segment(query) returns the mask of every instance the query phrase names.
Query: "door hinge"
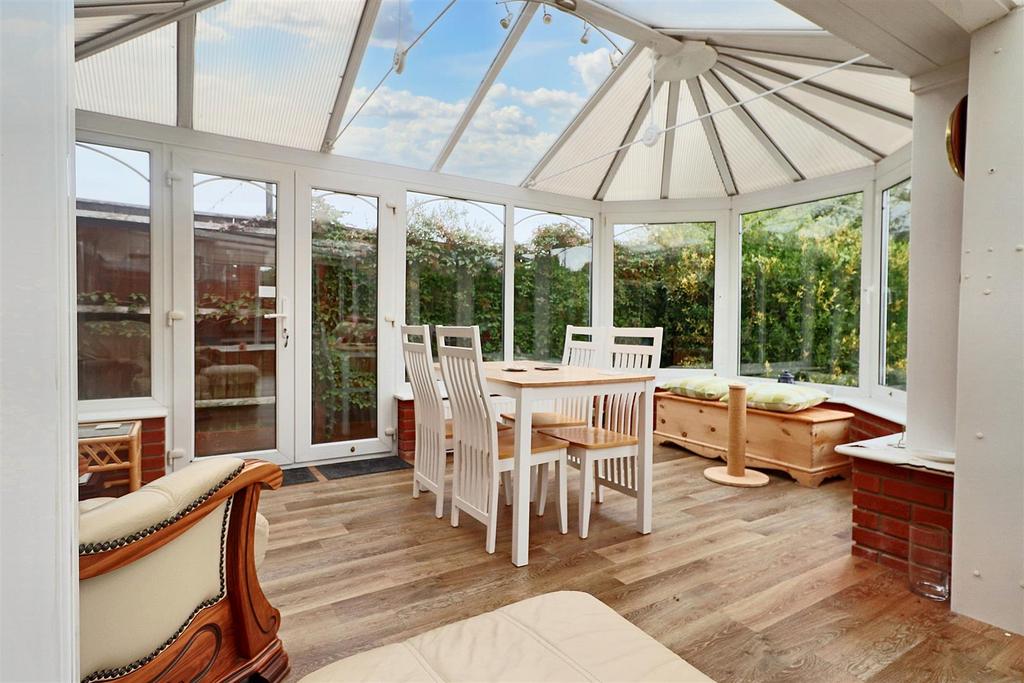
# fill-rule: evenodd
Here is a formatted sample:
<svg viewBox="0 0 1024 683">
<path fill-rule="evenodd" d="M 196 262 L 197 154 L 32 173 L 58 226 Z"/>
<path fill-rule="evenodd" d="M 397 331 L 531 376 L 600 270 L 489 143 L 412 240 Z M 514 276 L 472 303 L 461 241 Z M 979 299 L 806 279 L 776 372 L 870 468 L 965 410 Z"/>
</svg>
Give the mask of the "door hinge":
<svg viewBox="0 0 1024 683">
<path fill-rule="evenodd" d="M 165 452 L 165 465 L 167 469 L 172 469 L 174 460 L 185 458 L 187 454 L 184 449 L 177 448 L 179 449 L 171 449 Z"/>
<path fill-rule="evenodd" d="M 182 179 L 182 175 L 169 170 L 165 172 L 165 183 L 167 187 L 172 187 L 174 182 Z"/>
</svg>

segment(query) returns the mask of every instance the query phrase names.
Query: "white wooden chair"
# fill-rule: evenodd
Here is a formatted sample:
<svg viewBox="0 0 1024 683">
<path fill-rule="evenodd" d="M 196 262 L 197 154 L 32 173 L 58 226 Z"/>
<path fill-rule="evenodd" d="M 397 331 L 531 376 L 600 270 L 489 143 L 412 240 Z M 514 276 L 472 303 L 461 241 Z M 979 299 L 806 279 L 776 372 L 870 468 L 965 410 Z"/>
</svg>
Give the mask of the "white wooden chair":
<svg viewBox="0 0 1024 683">
<path fill-rule="evenodd" d="M 483 367 L 478 327 L 453 327 L 437 326 L 437 341 L 440 363 L 452 410 L 454 451 L 451 524 L 458 527 L 460 511 L 464 511 L 487 526 L 486 549 L 488 553 L 494 553 L 496 536 L 499 478 L 502 472 L 511 471 L 514 466 L 514 434 L 510 431 L 499 433 L 494 407 L 488 392 Z M 555 462 L 557 471 L 559 527 L 562 534 L 567 533 L 566 442 L 537 433 L 532 433 L 530 466 Z"/>
<path fill-rule="evenodd" d="M 401 329 L 403 354 L 414 401 L 415 427 L 416 432 L 415 439 L 413 485 L 413 497 L 418 498 L 421 491 L 427 490 L 436 494 L 435 516 L 442 519 L 445 493 L 445 478 L 447 461 L 446 446 L 447 429 L 443 401 L 434 370 L 429 329 L 428 325 L 403 325 Z M 422 341 L 413 341 L 418 337 Z"/>
<path fill-rule="evenodd" d="M 566 326 L 566 332 L 563 351 L 562 365 L 578 367 L 607 367 L 606 358 L 606 328 L 574 326 Z M 532 417 L 532 429 L 589 425 L 592 419 L 593 403 L 591 397 L 577 397 L 556 400 L 553 411 L 535 412 Z M 514 424 L 515 415 L 511 413 L 504 413 L 500 416 L 504 422 Z"/>
<path fill-rule="evenodd" d="M 639 428 L 638 420 L 639 394 L 634 393 L 604 395 L 595 404 L 596 412 L 593 426 L 583 426 L 543 429 L 543 433 L 569 442 L 568 462 L 581 471 L 579 507 L 579 537 L 588 537 L 592 495 L 596 495 L 598 502 L 603 502 L 603 487 L 614 489 L 634 498 L 638 495 L 636 468 Z M 608 334 L 606 350 L 612 369 L 655 370 L 659 367 L 663 329 L 659 328 L 612 328 Z"/>
</svg>

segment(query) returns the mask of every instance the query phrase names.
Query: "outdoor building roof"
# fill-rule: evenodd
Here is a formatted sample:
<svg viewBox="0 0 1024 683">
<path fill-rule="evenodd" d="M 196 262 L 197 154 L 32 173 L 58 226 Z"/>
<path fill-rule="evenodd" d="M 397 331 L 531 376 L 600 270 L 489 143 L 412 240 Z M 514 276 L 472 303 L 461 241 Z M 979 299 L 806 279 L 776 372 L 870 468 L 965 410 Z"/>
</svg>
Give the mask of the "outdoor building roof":
<svg viewBox="0 0 1024 683">
<path fill-rule="evenodd" d="M 600 12 L 613 12 L 624 35 L 594 27 L 553 3 L 475 0 L 76 0 L 76 95 L 80 109 L 256 141 L 532 187 L 566 195 L 607 200 L 721 197 L 771 188 L 869 165 L 910 143 L 912 100 L 906 77 L 869 57 L 835 70 L 860 52 L 771 0 L 585 0 Z M 685 44 L 711 55 L 706 69 L 651 81 L 658 52 Z M 651 125 L 662 131 L 649 147 L 640 140 Z M 401 70 L 394 67 L 396 51 L 404 56 Z M 814 76 L 810 80 L 773 92 L 790 82 Z"/>
</svg>

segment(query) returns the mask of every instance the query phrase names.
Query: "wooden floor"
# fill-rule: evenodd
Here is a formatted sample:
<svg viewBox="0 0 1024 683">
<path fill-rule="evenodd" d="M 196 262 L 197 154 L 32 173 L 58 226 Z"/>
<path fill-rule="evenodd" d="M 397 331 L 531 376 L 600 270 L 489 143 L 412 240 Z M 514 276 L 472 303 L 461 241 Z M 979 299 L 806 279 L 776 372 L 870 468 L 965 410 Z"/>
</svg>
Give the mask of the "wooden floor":
<svg viewBox="0 0 1024 683">
<path fill-rule="evenodd" d="M 570 482 L 570 534 L 560 536 L 552 503 L 545 517 L 532 519 L 530 565 L 517 570 L 510 562 L 511 510 L 505 507 L 495 555 L 484 553 L 484 527 L 464 515 L 461 529 L 434 518 L 431 493 L 412 500 L 410 470 L 293 486 L 265 494 L 261 506 L 271 525 L 270 550 L 260 572 L 266 594 L 283 615 L 281 634 L 292 663 L 291 681 L 336 659 L 541 593 L 563 589 L 588 591 L 720 683 L 736 681 L 1019 681 L 1024 679 L 1024 639 L 950 613 L 946 605 L 929 602 L 908 592 L 904 578 L 874 564 L 850 557 L 850 489 L 845 481 L 833 481 L 811 491 L 775 475 L 766 489 L 735 489 L 713 485 L 700 474 L 709 462 L 678 449 L 658 447 L 654 475 L 654 533 L 643 537 L 633 531 L 634 501 L 612 492 L 594 511 L 589 540 L 576 537 L 575 471 Z"/>
</svg>

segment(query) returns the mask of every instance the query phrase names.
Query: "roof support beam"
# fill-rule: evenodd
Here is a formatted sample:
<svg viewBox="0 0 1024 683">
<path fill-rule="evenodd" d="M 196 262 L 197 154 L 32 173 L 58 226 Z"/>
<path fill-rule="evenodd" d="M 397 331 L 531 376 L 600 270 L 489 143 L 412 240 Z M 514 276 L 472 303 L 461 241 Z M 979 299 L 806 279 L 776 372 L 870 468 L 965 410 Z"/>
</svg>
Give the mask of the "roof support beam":
<svg viewBox="0 0 1024 683">
<path fill-rule="evenodd" d="M 675 145 L 674 140 L 676 131 L 675 127 L 678 121 L 678 114 L 680 94 L 680 81 L 670 81 L 669 85 L 666 122 L 665 123 L 665 137 L 663 155 L 663 164 L 661 178 L 661 187 L 660 196 L 663 200 L 668 198 L 671 184 L 671 172 Z"/>
<path fill-rule="evenodd" d="M 176 45 L 177 71 L 177 109 L 176 126 L 183 128 L 193 128 L 194 96 L 195 38 L 196 28 L 196 18 L 194 14 L 180 20 L 177 24 L 177 41 Z"/>
<path fill-rule="evenodd" d="M 145 3 L 118 4 L 118 3 L 87 5 L 76 4 L 74 11 L 75 18 L 91 18 L 113 16 L 146 15 L 167 12 L 179 8 L 184 4 L 183 0 L 169 2 L 160 1 Z"/>
<path fill-rule="evenodd" d="M 434 163 L 431 170 L 440 171 L 450 156 L 494 83 L 536 12 L 538 6 L 534 3 L 526 3 L 502 44 L 474 94 L 470 100 Z"/>
<path fill-rule="evenodd" d="M 745 104 L 732 108 L 740 120 L 771 157 L 778 167 L 794 182 L 805 180 L 804 176 L 750 113 Z M 739 101 L 713 70 L 703 74 L 712 88 L 727 105 L 733 105 Z"/>
<path fill-rule="evenodd" d="M 334 104 L 330 113 L 320 152 L 330 153 L 333 148 L 361 66 L 362 61 L 365 55 L 382 2 L 382 0 L 366 0 L 354 40 L 343 73 L 339 76 L 340 80 Z"/>
<path fill-rule="evenodd" d="M 707 116 L 710 112 L 700 79 L 695 77 L 687 80 L 687 84 L 698 113 L 701 117 L 701 122 L 717 168 L 727 195 L 732 196 L 737 195 L 737 188 L 714 121 L 712 116 Z"/>
<path fill-rule="evenodd" d="M 879 161 L 883 155 L 879 152 L 865 143 L 837 128 L 815 114 L 780 93 L 774 93 L 765 96 L 784 110 L 841 144 L 849 148 L 873 162 Z M 725 69 L 730 77 L 757 94 L 765 94 L 769 88 L 746 74 L 721 61 L 716 64 L 716 69 Z"/>
<path fill-rule="evenodd" d="M 907 127 L 912 127 L 912 120 L 911 116 L 830 87 L 809 81 L 805 81 L 791 87 L 823 98 L 890 122 Z M 745 71 L 749 71 L 771 79 L 787 81 L 799 80 L 799 76 L 777 69 L 769 67 L 738 57 L 722 54 L 718 63 L 726 63 Z"/>
<path fill-rule="evenodd" d="M 149 15 L 108 32 L 82 42 L 75 47 L 75 59 L 78 61 L 123 43 L 172 23 L 194 15 L 219 3 L 224 0 L 184 0 L 180 7 L 172 11 Z"/>
<path fill-rule="evenodd" d="M 640 129 L 660 91 L 665 82 L 656 82 L 653 93 L 645 93 L 631 122 L 620 144 L 621 148 L 617 150 L 597 192 L 594 197 L 595 200 L 603 200 L 626 156 L 640 132 Z"/>
<path fill-rule="evenodd" d="M 748 48 L 730 46 L 723 44 L 714 44 L 713 46 L 719 53 L 734 56 L 776 60 L 827 68 L 842 62 L 830 59 Z M 891 67 L 861 62 L 857 62 L 843 67 L 843 71 L 855 71 L 877 75 L 885 75 L 900 76 Z"/>
<path fill-rule="evenodd" d="M 546 152 L 522 182 L 521 186 L 526 187 L 530 186 L 573 135 L 590 114 L 605 97 L 619 79 L 642 52 L 642 48 L 634 46 L 628 51 L 623 59 L 588 100 L 572 121 L 563 131 L 555 142 Z"/>
<path fill-rule="evenodd" d="M 539 0 L 562 11 L 572 14 L 594 25 L 629 39 L 636 45 L 651 48 L 660 55 L 673 55 L 682 48 L 683 42 L 654 29 L 594 0 Z"/>
</svg>

